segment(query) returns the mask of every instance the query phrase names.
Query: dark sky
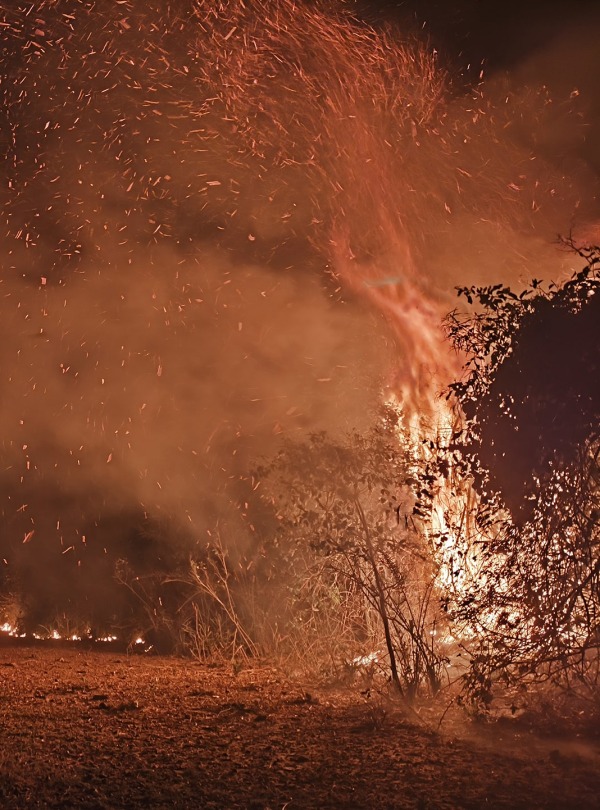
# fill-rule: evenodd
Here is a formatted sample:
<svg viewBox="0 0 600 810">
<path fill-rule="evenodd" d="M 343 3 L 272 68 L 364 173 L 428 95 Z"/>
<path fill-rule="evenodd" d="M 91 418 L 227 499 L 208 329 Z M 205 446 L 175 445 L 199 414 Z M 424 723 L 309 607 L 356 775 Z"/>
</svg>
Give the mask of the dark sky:
<svg viewBox="0 0 600 810">
<path fill-rule="evenodd" d="M 587 29 L 600 30 L 600 7 L 597 0 L 577 0 L 570 2 L 563 0 L 504 0 L 500 2 L 491 0 L 404 0 L 400 2 L 385 2 L 381 0 L 357 0 L 356 7 L 359 14 L 372 22 L 393 21 L 403 24 L 412 21 L 429 32 L 434 44 L 453 57 L 476 63 L 483 61 L 492 69 L 509 67 L 539 48 L 544 46 L 568 27 L 585 22 Z"/>
<path fill-rule="evenodd" d="M 594 174 L 600 175 L 600 92 L 600 7 L 598 0 L 459 0 L 401 0 L 394 2 L 379 0 L 356 0 L 354 8 L 359 16 L 375 26 L 392 23 L 402 31 L 422 32 L 439 54 L 440 63 L 448 68 L 455 81 L 463 74 L 468 85 L 477 79 L 481 69 L 486 80 L 503 73 L 508 77 L 512 87 L 547 87 L 556 104 L 567 101 L 575 91 L 578 96 L 586 123 L 585 143 L 577 145 L 576 152 Z"/>
</svg>

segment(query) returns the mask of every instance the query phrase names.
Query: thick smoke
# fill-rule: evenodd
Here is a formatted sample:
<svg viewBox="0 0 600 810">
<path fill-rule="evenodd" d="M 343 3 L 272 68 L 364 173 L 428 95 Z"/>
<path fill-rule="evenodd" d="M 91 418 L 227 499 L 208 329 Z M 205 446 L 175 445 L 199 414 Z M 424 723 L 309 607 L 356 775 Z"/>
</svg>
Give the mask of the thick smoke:
<svg viewBox="0 0 600 810">
<path fill-rule="evenodd" d="M 155 520 L 189 545 L 221 525 L 229 545 L 247 543 L 247 528 L 234 506 L 237 487 L 257 457 L 275 449 L 279 435 L 365 426 L 386 388 L 392 387 L 412 407 L 421 407 L 443 383 L 448 360 L 439 333 L 439 319 L 453 304 L 453 284 L 531 277 L 543 261 L 557 275 L 569 260 L 551 245 L 555 235 L 594 220 L 593 201 L 577 173 L 567 173 L 544 148 L 535 153 L 531 132 L 546 131 L 546 92 L 501 86 L 456 88 L 428 50 L 394 32 L 376 32 L 342 14 L 287 2 L 93 2 L 89 0 L 28 0 L 3 11 L 2 58 L 3 243 L 0 438 L 2 445 L 2 539 L 7 577 L 16 572 L 51 601 L 65 584 L 91 594 L 103 555 L 168 553 L 140 540 L 139 525 Z M 549 123 L 576 132 L 578 108 L 566 105 Z"/>
</svg>

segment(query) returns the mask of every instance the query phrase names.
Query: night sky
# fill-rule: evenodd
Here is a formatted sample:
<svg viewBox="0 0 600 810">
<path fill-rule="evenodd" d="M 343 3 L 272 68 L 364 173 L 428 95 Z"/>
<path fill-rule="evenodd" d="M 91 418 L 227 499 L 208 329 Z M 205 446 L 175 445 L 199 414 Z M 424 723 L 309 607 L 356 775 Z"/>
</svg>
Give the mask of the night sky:
<svg viewBox="0 0 600 810">
<path fill-rule="evenodd" d="M 571 3 L 564 0 L 531 0 L 524 2 L 509 0 L 498 2 L 491 0 L 460 0 L 456 2 L 441 0 L 406 0 L 402 2 L 382 2 L 366 0 L 356 0 L 357 13 L 374 24 L 392 21 L 404 26 L 411 23 L 429 33 L 434 43 L 454 57 L 462 57 L 468 62 L 478 63 L 483 62 L 494 68 L 506 68 L 550 42 L 568 28 L 584 24 L 587 38 L 591 38 L 600 24 L 600 12 L 596 0 L 577 0 Z"/>
<path fill-rule="evenodd" d="M 437 52 L 441 64 L 448 68 L 457 82 L 460 74 L 467 83 L 475 81 L 481 69 L 486 79 L 500 74 L 510 76 L 511 82 L 534 83 L 547 86 L 558 102 L 576 89 L 582 93 L 587 128 L 586 143 L 577 145 L 577 154 L 594 174 L 600 174 L 599 148 L 595 145 L 600 142 L 600 60 L 597 44 L 600 40 L 600 6 L 596 0 L 542 0 L 493 2 L 489 0 L 460 0 L 456 2 L 441 0 L 405 0 L 401 2 L 384 2 L 380 0 L 356 0 L 347 5 L 362 19 L 378 28 L 391 24 L 404 34 L 410 32 L 424 38 Z"/>
<path fill-rule="evenodd" d="M 447 62 L 460 70 L 471 65 L 470 75 L 482 67 L 486 78 L 500 74 L 507 75 L 514 83 L 546 85 L 557 104 L 574 92 L 578 91 L 586 126 L 585 142 L 578 145 L 576 152 L 593 174 L 600 174 L 600 54 L 597 44 L 600 40 L 600 6 L 596 0 L 546 0 L 491 2 L 484 0 L 461 0 L 455 3 L 447 3 L 442 0 L 402 3 L 366 3 L 376 18 L 401 24 L 412 18 L 429 34 L 432 45 L 439 49 L 442 63 Z"/>
</svg>

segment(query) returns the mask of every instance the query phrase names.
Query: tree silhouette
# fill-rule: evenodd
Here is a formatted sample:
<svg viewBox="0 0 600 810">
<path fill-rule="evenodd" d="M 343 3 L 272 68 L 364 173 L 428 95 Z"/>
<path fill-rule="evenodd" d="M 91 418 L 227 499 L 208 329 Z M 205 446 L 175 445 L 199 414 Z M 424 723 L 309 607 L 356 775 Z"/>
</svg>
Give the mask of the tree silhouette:
<svg viewBox="0 0 600 810">
<path fill-rule="evenodd" d="M 469 425 L 463 448 L 476 463 L 476 480 L 480 493 L 498 492 L 516 520 L 522 521 L 530 517 L 536 493 L 558 469 L 578 462 L 582 448 L 597 438 L 600 407 L 600 256 L 596 249 L 583 252 L 586 266 L 562 286 L 550 285 L 546 291 L 537 280 L 519 296 L 503 285 L 459 289 L 459 293 L 481 308 L 476 314 L 465 316 L 455 312 L 448 317 L 448 333 L 455 345 L 469 353 L 468 377 L 450 386 Z"/>
<path fill-rule="evenodd" d="M 585 698 L 600 716 L 600 359 L 600 251 L 595 248 L 578 252 L 586 264 L 564 284 L 545 287 L 537 280 L 519 295 L 503 285 L 463 288 L 458 291 L 474 308 L 469 314 L 452 312 L 447 321 L 448 334 L 456 347 L 467 353 L 466 376 L 450 386 L 450 395 L 463 419 L 447 445 L 437 447 L 432 467 L 441 480 L 470 482 L 475 492 L 470 527 L 462 539 L 470 549 L 461 559 L 477 556 L 476 574 L 461 579 L 461 588 L 447 598 L 452 617 L 473 630 L 467 689 L 477 702 L 489 704 L 496 678 L 502 674 L 505 684 L 552 689 L 572 700 Z M 446 524 L 453 524 L 449 511 Z"/>
</svg>

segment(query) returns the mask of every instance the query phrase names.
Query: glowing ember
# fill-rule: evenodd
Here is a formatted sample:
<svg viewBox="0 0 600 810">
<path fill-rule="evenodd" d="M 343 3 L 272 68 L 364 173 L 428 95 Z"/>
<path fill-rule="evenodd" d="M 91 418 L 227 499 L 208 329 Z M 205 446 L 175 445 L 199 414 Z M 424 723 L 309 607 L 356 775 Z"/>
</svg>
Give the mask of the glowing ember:
<svg viewBox="0 0 600 810">
<path fill-rule="evenodd" d="M 12 635 L 16 635 L 16 631 L 14 627 L 8 623 L 4 622 L 1 626 L 0 624 L 0 631 L 7 634 Z"/>
</svg>

